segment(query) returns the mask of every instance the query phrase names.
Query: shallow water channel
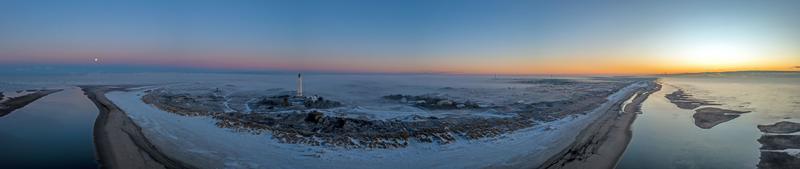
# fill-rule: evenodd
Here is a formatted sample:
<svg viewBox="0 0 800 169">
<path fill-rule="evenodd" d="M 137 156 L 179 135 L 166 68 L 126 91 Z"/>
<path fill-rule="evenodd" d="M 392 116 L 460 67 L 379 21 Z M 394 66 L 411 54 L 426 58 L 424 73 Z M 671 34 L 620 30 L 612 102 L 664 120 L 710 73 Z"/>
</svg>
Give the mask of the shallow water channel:
<svg viewBox="0 0 800 169">
<path fill-rule="evenodd" d="M 79 88 L 67 88 L 66 90 L 46 96 L 22 108 L 18 109 L 10 114 L 0 118 L 0 162 L 4 168 L 97 168 L 94 148 L 92 131 L 98 111 L 94 105 L 83 93 Z"/>
</svg>

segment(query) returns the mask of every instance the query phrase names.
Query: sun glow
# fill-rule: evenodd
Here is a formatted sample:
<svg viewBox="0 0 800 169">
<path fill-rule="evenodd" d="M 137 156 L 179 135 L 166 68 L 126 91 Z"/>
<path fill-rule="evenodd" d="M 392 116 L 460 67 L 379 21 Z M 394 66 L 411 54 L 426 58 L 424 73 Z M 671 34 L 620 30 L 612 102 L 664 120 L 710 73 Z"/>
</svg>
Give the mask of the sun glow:
<svg viewBox="0 0 800 169">
<path fill-rule="evenodd" d="M 699 66 L 728 67 L 745 65 L 758 57 L 759 53 L 757 49 L 753 46 L 741 43 L 718 41 L 716 42 L 709 42 L 691 43 L 683 44 L 681 48 L 676 50 L 676 56 L 681 57 L 687 64 Z"/>
</svg>

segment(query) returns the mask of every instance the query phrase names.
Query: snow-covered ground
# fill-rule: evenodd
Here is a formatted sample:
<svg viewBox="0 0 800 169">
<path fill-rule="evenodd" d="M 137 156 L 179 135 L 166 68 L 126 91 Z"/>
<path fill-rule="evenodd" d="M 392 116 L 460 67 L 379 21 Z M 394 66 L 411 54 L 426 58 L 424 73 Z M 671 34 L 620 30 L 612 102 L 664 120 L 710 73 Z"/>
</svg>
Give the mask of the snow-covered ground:
<svg viewBox="0 0 800 169">
<path fill-rule="evenodd" d="M 349 149 L 278 143 L 269 133 L 258 135 L 236 132 L 230 129 L 217 127 L 212 117 L 187 117 L 165 112 L 143 103 L 140 99 L 146 87 L 132 92 L 113 92 L 106 95 L 139 124 L 148 138 L 168 155 L 204 168 L 480 168 L 490 166 L 535 166 L 567 146 L 582 128 L 598 117 L 599 113 L 573 116 L 495 137 L 476 140 L 461 140 L 448 144 L 436 144 L 411 142 L 407 148 L 387 149 Z M 457 115 L 461 112 L 437 111 L 424 111 L 413 106 L 405 106 L 380 99 L 381 96 L 396 94 L 416 95 L 435 94 L 455 98 L 465 98 L 487 104 L 529 103 L 545 101 L 555 101 L 570 97 L 574 90 L 597 90 L 602 88 L 585 87 L 581 88 L 549 86 L 538 84 L 508 83 L 512 80 L 538 78 L 527 76 L 512 77 L 501 76 L 497 79 L 487 76 L 417 75 L 344 75 L 304 74 L 306 95 L 318 95 L 356 107 L 354 112 L 329 112 L 336 116 L 364 116 L 371 119 L 405 118 L 411 115 L 431 115 L 444 114 Z M 4 76 L 0 86 L 7 96 L 18 89 L 65 88 L 76 85 L 118 85 L 125 84 L 152 85 L 185 89 L 193 87 L 205 91 L 210 87 L 220 87 L 225 95 L 249 94 L 262 96 L 267 93 L 294 91 L 296 74 L 209 74 L 177 73 L 93 73 L 85 74 L 50 76 Z M 237 102 L 245 103 L 252 100 L 237 100 L 231 99 L 227 107 L 248 112 L 248 108 Z M 502 110 L 495 111 L 487 110 L 487 112 L 470 112 L 469 115 L 488 116 L 504 116 Z M 596 110 L 606 109 L 611 105 L 606 104 Z M 615 95 L 609 98 L 616 99 L 621 95 Z M 587 78 L 572 78 L 582 80 Z"/>
<path fill-rule="evenodd" d="M 161 149 L 169 155 L 203 168 L 480 168 L 493 166 L 534 167 L 569 145 L 575 136 L 594 119 L 611 106 L 609 101 L 586 115 L 576 115 L 495 137 L 476 140 L 464 140 L 449 144 L 431 144 L 412 142 L 407 148 L 387 149 L 350 149 L 279 143 L 268 134 L 256 134 L 235 132 L 230 129 L 218 128 L 211 117 L 186 117 L 162 111 L 141 101 L 142 91 L 108 93 L 107 97 L 122 109 L 141 126 L 146 136 Z M 325 90 L 327 85 L 316 85 L 317 93 L 354 102 L 374 100 L 374 98 L 358 98 L 365 90 L 382 94 L 397 94 L 395 82 L 378 85 L 365 85 L 361 83 L 380 83 L 392 81 L 392 77 L 377 81 L 344 81 L 349 83 L 344 85 L 355 85 L 351 92 L 347 89 Z M 512 89 L 516 87 L 534 90 L 523 85 L 510 87 L 506 86 L 498 87 L 491 83 L 459 83 L 457 78 L 429 82 L 423 87 L 460 85 L 455 87 L 470 85 L 464 92 L 476 88 L 488 90 L 491 95 L 481 94 L 481 90 L 472 90 L 477 98 L 481 98 L 493 102 L 504 102 L 520 99 L 514 95 L 526 94 Z M 641 84 L 633 84 L 608 97 L 609 100 L 619 100 Z M 367 105 L 360 108 L 367 112 L 376 111 Z M 375 90 L 374 86 L 389 86 Z M 494 93 L 505 89 L 511 92 Z M 238 83 L 239 88 L 248 84 Z M 404 82 L 398 84 L 407 85 L 411 83 Z M 416 91 L 402 91 L 412 94 Z M 500 97 L 506 93 L 510 97 Z M 314 80 L 306 81 L 313 84 Z M 366 93 L 371 96 L 376 93 Z"/>
<path fill-rule="evenodd" d="M 517 80 L 533 79 L 529 77 L 505 77 L 497 79 L 479 76 L 417 75 L 304 75 L 304 91 L 307 96 L 318 95 L 326 99 L 340 102 L 345 106 L 321 111 L 327 115 L 332 116 L 378 120 L 405 120 L 417 117 L 475 116 L 492 117 L 505 117 L 514 116 L 506 111 L 488 109 L 466 110 L 423 110 L 413 105 L 390 100 L 382 99 L 383 96 L 399 94 L 416 96 L 420 95 L 431 96 L 451 100 L 457 102 L 474 102 L 485 107 L 506 106 L 516 103 L 528 104 L 537 102 L 566 100 L 589 91 L 608 90 L 614 86 L 598 83 L 582 83 L 574 85 L 557 85 L 522 83 L 513 83 Z M 222 79 L 210 78 L 204 81 L 189 83 L 175 83 L 158 87 L 167 91 L 182 94 L 198 95 L 209 94 L 218 90 L 227 98 L 223 107 L 227 113 L 235 111 L 247 113 L 253 110 L 247 104 L 258 100 L 258 97 L 280 95 L 293 95 L 296 87 L 296 76 L 276 75 L 241 75 Z M 579 81 L 598 81 L 588 78 L 570 78 Z"/>
</svg>

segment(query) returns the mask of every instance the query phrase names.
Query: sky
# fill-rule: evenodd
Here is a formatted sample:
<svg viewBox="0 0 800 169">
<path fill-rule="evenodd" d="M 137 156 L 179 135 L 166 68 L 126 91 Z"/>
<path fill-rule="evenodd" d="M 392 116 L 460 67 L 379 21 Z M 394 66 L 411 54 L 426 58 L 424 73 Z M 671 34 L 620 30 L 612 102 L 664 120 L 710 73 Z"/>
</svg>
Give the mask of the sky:
<svg viewBox="0 0 800 169">
<path fill-rule="evenodd" d="M 502 0 L 498 1 L 447 0 L 362 1 L 346 0 L 328 1 L 156 0 L 119 1 L 115 0 L 82 1 L 44 0 L 2 0 L 0 4 L 0 65 L 14 66 L 57 65 L 96 65 L 128 67 L 133 66 L 202 69 L 383 73 L 518 74 L 647 74 L 750 70 L 797 70 L 800 64 L 800 1 L 793 0 L 653 1 L 649 0 L 585 1 L 572 0 L 552 1 L 541 0 L 523 1 Z"/>
</svg>

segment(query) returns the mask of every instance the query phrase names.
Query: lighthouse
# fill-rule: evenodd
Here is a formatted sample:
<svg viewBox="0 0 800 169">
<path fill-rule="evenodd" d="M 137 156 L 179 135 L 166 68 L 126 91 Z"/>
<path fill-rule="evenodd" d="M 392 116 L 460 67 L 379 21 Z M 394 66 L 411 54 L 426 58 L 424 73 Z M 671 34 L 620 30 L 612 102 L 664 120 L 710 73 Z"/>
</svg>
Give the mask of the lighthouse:
<svg viewBox="0 0 800 169">
<path fill-rule="evenodd" d="M 297 92 L 296 97 L 303 97 L 303 89 L 302 74 L 300 73 L 298 73 L 297 80 Z"/>
</svg>

